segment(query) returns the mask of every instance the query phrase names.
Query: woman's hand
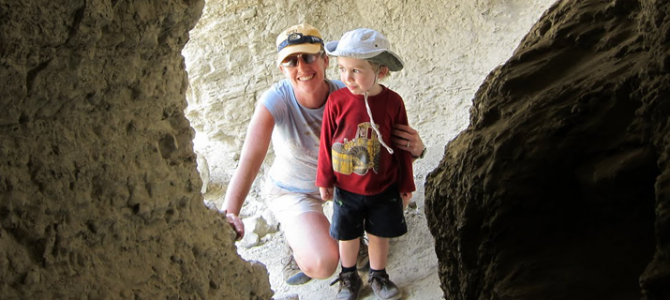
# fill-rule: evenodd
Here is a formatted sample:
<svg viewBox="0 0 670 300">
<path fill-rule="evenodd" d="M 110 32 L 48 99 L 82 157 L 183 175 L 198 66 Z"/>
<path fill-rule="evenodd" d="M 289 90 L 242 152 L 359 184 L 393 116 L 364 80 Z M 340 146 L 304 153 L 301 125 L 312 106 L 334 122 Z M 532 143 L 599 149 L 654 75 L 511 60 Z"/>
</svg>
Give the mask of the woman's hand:
<svg viewBox="0 0 670 300">
<path fill-rule="evenodd" d="M 228 213 L 225 209 L 223 212 L 226 218 L 226 221 L 231 225 L 236 233 L 236 240 L 240 240 L 244 237 L 245 231 L 244 224 L 241 219 L 237 215 L 233 213 Z"/>
<path fill-rule="evenodd" d="M 419 135 L 417 131 L 407 125 L 395 124 L 392 133 L 392 141 L 396 147 L 396 148 L 405 150 L 410 152 L 412 156 L 416 158 L 420 156 L 424 150 L 425 146 Z"/>
</svg>

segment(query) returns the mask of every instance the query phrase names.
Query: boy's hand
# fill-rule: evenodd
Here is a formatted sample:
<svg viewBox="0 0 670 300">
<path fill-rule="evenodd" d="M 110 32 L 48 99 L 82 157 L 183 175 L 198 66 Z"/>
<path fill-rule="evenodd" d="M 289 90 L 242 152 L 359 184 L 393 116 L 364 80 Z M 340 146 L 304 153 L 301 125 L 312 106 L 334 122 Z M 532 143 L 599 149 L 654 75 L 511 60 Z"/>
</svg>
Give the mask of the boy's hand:
<svg viewBox="0 0 670 300">
<path fill-rule="evenodd" d="M 322 200 L 326 201 L 334 199 L 333 198 L 333 188 L 319 187 L 319 190 Z"/>
<path fill-rule="evenodd" d="M 410 200 L 412 197 L 412 193 L 410 192 L 404 192 L 406 193 L 401 193 L 401 196 L 403 204 L 403 209 L 406 209 L 409 204 Z"/>
</svg>

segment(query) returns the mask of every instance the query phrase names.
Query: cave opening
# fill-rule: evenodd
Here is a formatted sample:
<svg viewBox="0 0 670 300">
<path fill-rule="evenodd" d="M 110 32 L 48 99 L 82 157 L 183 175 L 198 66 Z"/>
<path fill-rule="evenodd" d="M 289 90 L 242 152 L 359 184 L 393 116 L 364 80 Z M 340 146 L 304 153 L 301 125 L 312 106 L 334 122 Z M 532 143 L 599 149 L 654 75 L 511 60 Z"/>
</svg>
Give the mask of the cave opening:
<svg viewBox="0 0 670 300">
<path fill-rule="evenodd" d="M 396 50 L 408 61 L 406 70 L 395 75 L 386 83 L 405 97 L 410 122 L 419 132 L 428 149 L 426 157 L 414 163 L 417 188 L 412 206 L 406 213 L 420 233 L 394 242 L 398 259 L 404 255 L 420 255 L 419 263 L 429 266 L 426 272 L 402 274 L 407 282 L 420 278 L 428 283 L 433 293 L 440 294 L 435 271 L 437 264 L 430 234 L 425 226 L 423 186 L 425 176 L 440 161 L 443 146 L 467 126 L 472 97 L 487 73 L 507 59 L 523 36 L 553 1 L 484 1 L 476 4 L 468 1 L 451 2 L 447 5 L 433 1 L 408 4 L 400 1 L 375 1 L 365 4 L 358 2 L 339 4 L 324 2 L 314 4 L 292 3 L 290 8 L 279 11 L 267 2 L 256 5 L 234 5 L 225 1 L 208 1 L 198 25 L 190 32 L 190 39 L 183 52 L 190 81 L 186 114 L 196 132 L 194 146 L 198 159 L 198 168 L 203 179 L 203 194 L 205 202 L 211 207 L 220 208 L 227 186 L 238 160 L 247 125 L 260 94 L 283 76 L 274 64 L 274 39 L 280 31 L 292 24 L 306 22 L 319 27 L 327 42 L 353 27 L 377 28 L 390 38 Z M 281 259 L 272 251 L 281 245 L 282 234 L 275 218 L 267 210 L 261 195 L 262 176 L 274 157 L 271 148 L 240 214 L 251 229 L 249 237 L 238 243 L 238 251 L 245 259 L 262 261 L 268 266 L 271 281 L 280 294 L 296 289 L 282 284 L 280 279 Z M 333 62 L 327 72 L 329 78 L 340 79 Z M 373 14 L 352 14 L 348 12 L 374 7 Z"/>
</svg>

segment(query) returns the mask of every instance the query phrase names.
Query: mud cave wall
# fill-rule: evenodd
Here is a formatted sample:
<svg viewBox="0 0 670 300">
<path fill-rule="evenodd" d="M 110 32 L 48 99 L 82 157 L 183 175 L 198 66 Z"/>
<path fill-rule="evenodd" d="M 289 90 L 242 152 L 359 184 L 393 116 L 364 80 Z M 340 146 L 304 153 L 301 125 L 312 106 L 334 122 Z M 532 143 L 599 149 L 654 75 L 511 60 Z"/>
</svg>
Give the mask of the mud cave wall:
<svg viewBox="0 0 670 300">
<path fill-rule="evenodd" d="M 203 1 L 136 1 L 66 2 L 1 0 L 0 5 L 0 179 L 0 294 L 3 299 L 265 299 L 272 296 L 263 266 L 242 261 L 235 253 L 230 230 L 219 214 L 203 206 L 192 141 L 194 133 L 184 115 L 187 78 L 181 52 L 203 9 Z M 562 1 L 537 24 L 508 63 L 491 73 L 473 101 L 471 126 L 446 147 L 441 165 L 428 177 L 426 208 L 441 264 L 442 287 L 449 299 L 587 299 L 572 292 L 615 290 L 607 296 L 644 294 L 650 300 L 667 296 L 667 203 L 665 175 L 667 108 L 661 100 L 667 98 L 667 1 L 588 1 Z M 626 269 L 609 276 L 574 276 L 571 270 L 599 275 Z"/>
<path fill-rule="evenodd" d="M 265 267 L 244 261 L 237 255 L 232 231 L 219 214 L 206 208 L 203 204 L 192 141 L 194 134 L 185 116 L 187 79 L 181 52 L 203 9 L 204 1 L 1 1 L 0 8 L 0 198 L 0 299 L 270 299 L 272 295 Z"/>
<path fill-rule="evenodd" d="M 476 94 L 472 107 L 469 127 L 446 146 L 443 159 L 426 181 L 426 214 L 440 262 L 439 273 L 442 288 L 449 299 L 670 299 L 669 164 L 669 139 L 670 3 L 666 1 L 589 1 L 561 1 L 552 6 L 524 39 L 507 63 L 491 72 Z"/>
</svg>

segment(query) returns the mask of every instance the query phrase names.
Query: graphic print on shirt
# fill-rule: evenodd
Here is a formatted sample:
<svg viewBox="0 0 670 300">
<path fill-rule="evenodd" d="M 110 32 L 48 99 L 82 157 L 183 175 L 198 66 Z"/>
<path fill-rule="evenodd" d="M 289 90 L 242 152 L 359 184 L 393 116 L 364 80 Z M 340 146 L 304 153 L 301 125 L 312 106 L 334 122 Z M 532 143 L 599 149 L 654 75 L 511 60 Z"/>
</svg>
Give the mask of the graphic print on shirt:
<svg viewBox="0 0 670 300">
<path fill-rule="evenodd" d="M 331 153 L 332 157 L 333 171 L 347 175 L 354 173 L 360 175 L 366 175 L 371 168 L 377 174 L 379 170 L 380 152 L 380 144 L 377 136 L 373 130 L 369 121 L 358 125 L 356 136 L 353 140 L 344 139 L 343 143 L 337 142 L 333 143 Z"/>
</svg>

